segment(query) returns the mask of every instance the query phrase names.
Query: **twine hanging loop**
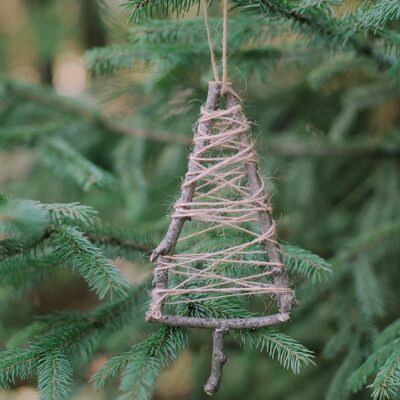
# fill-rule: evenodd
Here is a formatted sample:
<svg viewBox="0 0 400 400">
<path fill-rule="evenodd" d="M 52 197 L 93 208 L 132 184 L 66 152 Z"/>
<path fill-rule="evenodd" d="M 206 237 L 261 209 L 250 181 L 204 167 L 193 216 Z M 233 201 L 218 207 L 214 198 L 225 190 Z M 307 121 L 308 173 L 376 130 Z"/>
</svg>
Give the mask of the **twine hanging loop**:
<svg viewBox="0 0 400 400">
<path fill-rule="evenodd" d="M 222 61 L 221 59 L 222 67 L 222 94 L 226 93 L 228 89 L 228 68 L 227 61 L 228 31 L 228 0 L 223 0 L 223 24 L 222 47 Z M 215 54 L 215 48 L 209 24 L 208 15 L 207 0 L 201 0 L 203 15 L 204 22 L 210 53 L 210 57 L 215 81 L 218 82 L 220 81 L 219 76 L 219 72 Z"/>
</svg>

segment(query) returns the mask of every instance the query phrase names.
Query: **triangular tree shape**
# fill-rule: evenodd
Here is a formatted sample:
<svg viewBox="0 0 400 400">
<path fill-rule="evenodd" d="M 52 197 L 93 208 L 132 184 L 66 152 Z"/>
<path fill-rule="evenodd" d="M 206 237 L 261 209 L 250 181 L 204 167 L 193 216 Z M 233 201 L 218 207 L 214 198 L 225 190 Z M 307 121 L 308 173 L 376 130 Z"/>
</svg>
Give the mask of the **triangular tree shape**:
<svg viewBox="0 0 400 400">
<path fill-rule="evenodd" d="M 275 225 L 271 215 L 271 209 L 264 190 L 264 184 L 258 172 L 255 150 L 249 137 L 250 125 L 244 114 L 240 98 L 230 85 L 223 92 L 221 82 L 210 82 L 206 104 L 201 108 L 201 114 L 194 137 L 194 146 L 189 158 L 188 170 L 181 187 L 181 195 L 175 204 L 171 223 L 166 236 L 150 257 L 152 261 L 157 260 L 154 276 L 151 302 L 146 316 L 146 320 L 176 326 L 198 327 L 215 329 L 212 373 L 205 387 L 206 393 L 213 394 L 218 388 L 225 357 L 222 349 L 224 332 L 230 329 L 257 328 L 287 322 L 294 299 L 294 292 L 289 288 L 284 266 L 280 259 L 279 246 L 275 238 Z M 173 312 L 163 314 L 163 309 L 187 303 L 206 304 L 234 297 L 243 305 L 249 296 L 258 298 L 265 303 L 265 312 L 258 316 L 245 312 L 238 318 L 221 315 L 189 315 Z M 268 310 L 275 301 L 277 310 L 269 315 Z M 225 100 L 225 108 L 219 105 Z"/>
</svg>

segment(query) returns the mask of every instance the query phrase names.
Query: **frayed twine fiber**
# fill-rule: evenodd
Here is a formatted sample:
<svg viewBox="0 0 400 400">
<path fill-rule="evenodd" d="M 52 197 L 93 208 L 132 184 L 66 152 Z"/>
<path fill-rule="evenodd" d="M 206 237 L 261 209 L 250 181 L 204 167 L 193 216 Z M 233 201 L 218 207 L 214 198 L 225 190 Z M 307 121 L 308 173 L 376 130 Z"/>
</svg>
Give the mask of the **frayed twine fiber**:
<svg viewBox="0 0 400 400">
<path fill-rule="evenodd" d="M 194 228 L 175 241 L 173 248 L 177 245 L 177 250 L 159 258 L 157 268 L 159 272 L 168 276 L 168 285 L 153 288 L 153 300 L 148 313 L 154 318 L 161 315 L 162 304 L 179 304 L 194 301 L 188 295 L 195 295 L 195 301 L 200 302 L 231 297 L 257 295 L 291 295 L 291 290 L 287 285 L 285 280 L 277 283 L 273 278 L 277 275 L 281 275 L 283 266 L 279 260 L 263 257 L 266 253 L 263 248 L 268 242 L 279 248 L 275 238 L 275 225 L 272 220 L 268 227 L 262 226 L 260 216 L 270 214 L 271 210 L 266 198 L 264 184 L 257 170 L 256 156 L 253 144 L 247 137 L 250 125 L 244 115 L 239 96 L 228 86 L 227 105 L 226 109 L 208 110 L 203 106 L 194 139 L 193 150 L 189 158 L 189 167 L 182 186 L 182 194 L 190 190 L 193 194 L 185 201 L 182 195 L 175 204 L 172 219 L 187 221 Z M 249 179 L 249 167 L 256 172 L 257 187 Z M 221 239 L 226 234 L 235 239 L 233 244 L 227 240 L 225 245 Z M 197 247 L 201 242 L 207 250 L 198 252 L 189 250 Z M 243 271 L 235 274 L 239 267 Z"/>
</svg>

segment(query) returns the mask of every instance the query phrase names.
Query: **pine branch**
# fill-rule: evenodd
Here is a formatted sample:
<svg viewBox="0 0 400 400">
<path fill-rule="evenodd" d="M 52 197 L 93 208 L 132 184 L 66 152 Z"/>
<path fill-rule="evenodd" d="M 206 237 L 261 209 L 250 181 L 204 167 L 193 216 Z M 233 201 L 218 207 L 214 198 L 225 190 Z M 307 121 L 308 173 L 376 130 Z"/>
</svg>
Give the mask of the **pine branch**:
<svg viewBox="0 0 400 400">
<path fill-rule="evenodd" d="M 382 367 L 394 352 L 400 348 L 400 339 L 398 339 L 380 347 L 380 348 L 371 354 L 360 367 L 353 372 L 349 379 L 349 385 L 353 392 L 357 392 L 366 385 L 369 377 L 374 374 Z"/>
<path fill-rule="evenodd" d="M 17 239 L 26 238 L 33 240 L 42 234 L 48 223 L 47 214 L 31 201 L 4 200 L 0 204 L 0 240 L 9 239 Z"/>
<path fill-rule="evenodd" d="M 0 387 L 9 388 L 10 383 L 15 383 L 17 379 L 25 379 L 32 375 L 35 368 L 40 357 L 40 353 L 34 351 L 30 349 L 15 349 L 11 350 L 0 352 Z"/>
<path fill-rule="evenodd" d="M 88 313 L 76 312 L 66 312 L 43 316 L 30 327 L 26 328 L 20 339 L 30 342 L 28 348 L 18 348 L 0 352 L 0 383 L 1 387 L 7 387 L 18 379 L 27 379 L 38 369 L 41 394 L 52 400 L 55 389 L 60 397 L 68 392 L 71 381 L 70 361 L 79 362 L 85 361 L 93 351 L 95 344 L 100 340 L 101 336 L 119 329 L 125 324 L 130 323 L 134 311 L 141 306 L 140 300 L 143 296 L 143 291 L 149 282 L 145 282 L 130 291 L 128 297 L 103 305 Z"/>
<path fill-rule="evenodd" d="M 29 252 L 28 254 L 20 254 L 0 260 L 0 273 L 1 279 L 0 286 L 11 286 L 15 288 L 26 287 L 30 287 L 34 286 L 43 279 L 44 276 L 47 276 L 52 273 L 60 267 L 58 260 L 54 255 L 35 256 Z"/>
<path fill-rule="evenodd" d="M 377 29 L 383 27 L 386 23 L 390 21 L 394 21 L 400 19 L 400 3 L 396 0 L 378 0 L 366 11 L 362 17 L 362 23 L 364 28 L 371 29 Z"/>
<path fill-rule="evenodd" d="M 248 346 L 262 351 L 265 349 L 268 354 L 272 359 L 276 359 L 285 369 L 291 369 L 293 373 L 298 374 L 302 366 L 306 366 L 314 363 L 313 358 L 313 352 L 309 350 L 291 337 L 273 329 L 263 329 L 259 330 L 246 330 L 235 334 L 235 337 L 242 342 L 244 346 Z"/>
<path fill-rule="evenodd" d="M 191 139 L 186 135 L 178 135 L 165 132 L 152 132 L 139 129 L 133 129 L 126 125 L 106 116 L 99 109 L 80 101 L 74 100 L 55 94 L 55 92 L 46 87 L 28 84 L 2 78 L 1 80 L 10 96 L 16 96 L 25 100 L 36 103 L 54 110 L 60 111 L 79 118 L 92 124 L 114 135 L 118 135 L 139 137 L 158 142 L 189 144 Z"/>
<path fill-rule="evenodd" d="M 96 291 L 100 298 L 104 298 L 108 292 L 121 296 L 125 295 L 127 285 L 117 271 L 95 246 L 86 239 L 83 234 L 73 227 L 63 226 L 55 229 L 50 235 L 50 244 L 59 259 L 72 267 L 86 279 L 91 289 Z"/>
<path fill-rule="evenodd" d="M 72 383 L 72 367 L 69 361 L 62 352 L 51 352 L 43 356 L 38 363 L 38 387 L 41 400 L 66 400 L 70 398 L 70 395 Z"/>
<path fill-rule="evenodd" d="M 107 224 L 90 224 L 92 225 L 84 228 L 85 236 L 93 243 L 97 245 L 110 246 L 114 246 L 121 250 L 129 250 L 143 253 L 151 252 L 154 246 L 147 238 L 125 229 L 124 229 Z"/>
<path fill-rule="evenodd" d="M 325 260 L 309 251 L 294 246 L 284 245 L 281 248 L 281 252 L 282 260 L 289 272 L 302 274 L 306 277 L 311 279 L 313 283 L 320 282 L 328 273 L 332 273 L 331 265 Z"/>
<path fill-rule="evenodd" d="M 88 206 L 81 204 L 77 202 L 73 203 L 54 203 L 50 204 L 35 202 L 36 206 L 37 205 L 48 213 L 51 224 L 57 225 L 68 224 L 73 224 L 86 227 L 89 227 L 98 223 L 99 221 L 97 216 L 98 212 L 92 208 Z"/>
<path fill-rule="evenodd" d="M 134 399 L 141 400 L 149 400 L 151 396 L 162 366 L 167 366 L 170 362 L 178 357 L 183 348 L 187 346 L 187 334 L 185 328 L 180 328 L 162 327 L 142 342 L 133 346 L 131 350 L 124 354 L 111 359 L 102 367 L 98 371 L 93 378 L 94 384 L 97 389 L 103 387 L 107 379 L 115 378 L 122 370 L 124 370 L 120 385 L 120 389 L 123 394 L 118 398 L 122 400 Z"/>
<path fill-rule="evenodd" d="M 71 178 L 77 182 L 86 192 L 94 188 L 101 189 L 115 187 L 117 181 L 111 174 L 103 170 L 86 159 L 66 142 L 60 139 L 52 139 L 41 142 L 39 146 L 39 153 L 46 165 L 61 176 Z"/>
</svg>

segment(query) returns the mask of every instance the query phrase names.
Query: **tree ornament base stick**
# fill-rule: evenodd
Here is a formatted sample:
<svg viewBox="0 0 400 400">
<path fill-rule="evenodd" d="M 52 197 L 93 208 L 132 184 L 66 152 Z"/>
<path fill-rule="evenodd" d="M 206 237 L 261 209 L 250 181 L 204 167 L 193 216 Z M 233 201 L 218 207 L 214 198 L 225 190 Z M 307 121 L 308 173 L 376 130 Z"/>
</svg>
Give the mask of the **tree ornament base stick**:
<svg viewBox="0 0 400 400">
<path fill-rule="evenodd" d="M 228 331 L 223 328 L 217 328 L 213 333 L 213 348 L 212 361 L 211 372 L 207 382 L 204 386 L 204 390 L 206 394 L 211 395 L 215 394 L 218 390 L 222 379 L 223 367 L 227 360 L 227 357 L 224 351 L 224 334 Z"/>
</svg>

